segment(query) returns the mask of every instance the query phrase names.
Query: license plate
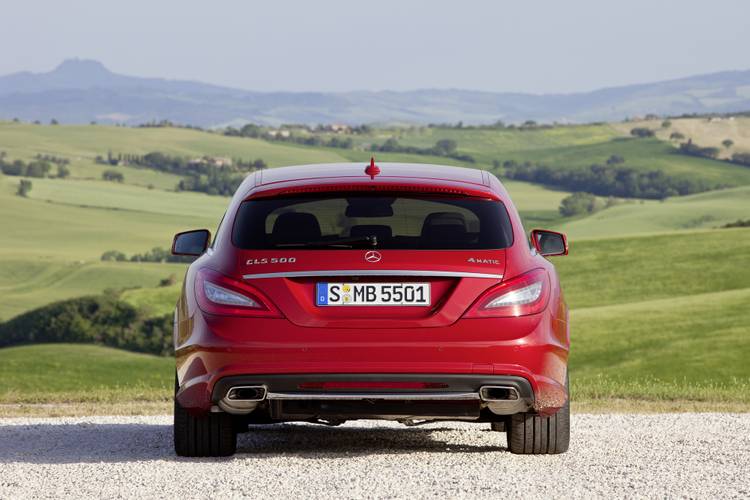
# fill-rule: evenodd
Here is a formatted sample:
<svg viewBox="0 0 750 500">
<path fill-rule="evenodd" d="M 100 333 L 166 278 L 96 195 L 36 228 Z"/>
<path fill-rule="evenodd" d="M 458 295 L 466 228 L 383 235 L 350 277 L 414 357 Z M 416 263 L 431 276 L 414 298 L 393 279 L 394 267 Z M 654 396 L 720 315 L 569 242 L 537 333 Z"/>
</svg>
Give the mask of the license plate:
<svg viewBox="0 0 750 500">
<path fill-rule="evenodd" d="M 316 284 L 316 306 L 430 306 L 430 283 L 339 283 L 321 282 Z"/>
</svg>

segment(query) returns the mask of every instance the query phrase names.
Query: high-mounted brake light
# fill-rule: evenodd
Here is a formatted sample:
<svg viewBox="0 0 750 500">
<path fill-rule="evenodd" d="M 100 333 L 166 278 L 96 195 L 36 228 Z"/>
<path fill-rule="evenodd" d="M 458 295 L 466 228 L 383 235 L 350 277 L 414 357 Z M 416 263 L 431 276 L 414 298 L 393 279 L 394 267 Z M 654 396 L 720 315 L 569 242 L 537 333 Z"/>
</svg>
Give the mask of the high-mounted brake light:
<svg viewBox="0 0 750 500">
<path fill-rule="evenodd" d="M 195 291 L 199 306 L 203 311 L 210 314 L 235 316 L 266 317 L 281 317 L 280 312 L 259 291 L 247 284 L 233 279 L 208 269 L 201 269 L 197 275 Z"/>
<path fill-rule="evenodd" d="M 513 317 L 530 315 L 540 313 L 546 307 L 550 293 L 550 280 L 547 271 L 543 269 L 536 269 L 504 282 L 490 289 L 481 296 L 467 312 L 465 318 L 505 317 Z"/>
</svg>

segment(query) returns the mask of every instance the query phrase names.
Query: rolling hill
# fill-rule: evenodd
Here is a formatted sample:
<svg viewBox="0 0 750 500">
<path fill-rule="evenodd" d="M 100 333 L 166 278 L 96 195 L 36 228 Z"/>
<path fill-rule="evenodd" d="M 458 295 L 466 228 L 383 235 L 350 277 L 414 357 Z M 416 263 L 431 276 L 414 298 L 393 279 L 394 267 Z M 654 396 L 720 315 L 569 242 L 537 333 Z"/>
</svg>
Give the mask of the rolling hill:
<svg viewBox="0 0 750 500">
<path fill-rule="evenodd" d="M 430 147 L 439 140 L 448 139 L 455 141 L 459 152 L 471 155 L 481 165 L 490 168 L 494 161 L 503 162 L 509 160 L 543 164 L 562 170 L 574 170 L 594 164 L 604 165 L 611 156 L 616 155 L 625 159 L 621 166 L 643 171 L 661 171 L 668 175 L 683 179 L 701 179 L 707 182 L 735 186 L 750 184 L 750 168 L 715 160 L 677 154 L 675 143 L 655 138 L 631 138 L 629 131 L 640 124 L 602 124 L 598 125 L 563 126 L 523 130 L 506 128 L 502 129 L 438 128 L 377 129 L 371 134 L 357 136 L 355 144 L 362 146 L 372 143 L 381 144 L 392 137 L 405 146 Z M 710 141 L 699 130 L 692 138 L 699 144 Z M 747 129 L 743 128 L 727 137 L 742 137 Z M 661 128 L 659 122 L 649 122 L 648 126 L 657 130 Z M 741 143 L 734 148 L 738 151 L 743 151 Z M 690 123 L 704 121 L 696 118 L 688 121 Z M 750 119 L 746 128 L 750 130 Z M 443 158 L 443 162 L 452 160 Z"/>
<path fill-rule="evenodd" d="M 15 195 L 20 177 L 0 175 L 0 317 L 1 321 L 50 302 L 114 289 L 123 290 L 119 298 L 156 317 L 172 311 L 180 286 L 157 286 L 171 274 L 181 279 L 186 264 L 99 261 L 103 251 L 118 250 L 130 255 L 169 245 L 174 232 L 199 227 L 215 229 L 229 198 L 174 190 L 180 176 L 124 165 L 113 167 L 97 164 L 94 157 L 108 153 L 140 154 L 156 151 L 187 157 L 210 155 L 249 159 L 262 158 L 272 166 L 333 161 L 366 161 L 368 144 L 394 137 L 402 144 L 428 148 L 440 139 L 455 139 L 459 151 L 476 157 L 474 164 L 429 155 L 378 153 L 378 160 L 448 163 L 493 169 L 493 160 L 536 161 L 569 170 L 619 154 L 628 166 L 644 170 L 655 168 L 674 176 L 700 177 L 738 186 L 659 201 L 631 199 L 589 215 L 562 217 L 556 209 L 569 192 L 524 182 L 504 181 L 529 230 L 532 225 L 567 231 L 571 241 L 571 256 L 555 260 L 572 312 L 574 349 L 571 355 L 572 388 L 578 400 L 625 397 L 663 401 L 681 399 L 749 404 L 750 375 L 743 361 L 750 353 L 747 306 L 750 277 L 746 250 L 750 244 L 750 229 L 715 229 L 725 223 L 750 217 L 750 169 L 722 162 L 676 155 L 658 121 L 642 124 L 657 130 L 657 139 L 622 139 L 635 124 L 583 125 L 528 130 L 433 128 L 377 129 L 353 137 L 353 149 L 312 147 L 177 128 L 132 128 L 104 126 L 53 126 L 0 122 L 0 148 L 11 159 L 29 160 L 39 153 L 70 159 L 70 178 L 33 178 L 27 198 Z M 94 346 L 65 345 L 38 345 L 0 349 L 0 403 L 52 401 L 166 401 L 171 389 L 172 361 Z M 696 143 L 705 144 L 733 130 L 737 149 L 744 148 L 744 119 L 717 131 L 708 120 L 673 120 L 672 129 L 690 130 Z M 101 181 L 102 171 L 115 167 L 124 177 L 123 183 Z M 36 367 L 35 376 L 22 380 L 15 374 Z"/>
<path fill-rule="evenodd" d="M 133 353 L 99 346 L 78 344 L 41 344 L 0 349 L 0 403 L 49 403 L 71 401 L 86 401 L 103 403 L 166 400 L 170 397 L 173 386 L 174 364 L 172 359 L 137 353 Z"/>
<path fill-rule="evenodd" d="M 732 403 L 745 409 L 750 402 L 750 366 L 744 361 L 750 354 L 750 337 L 748 333 L 750 291 L 744 250 L 750 243 L 750 229 L 732 229 L 632 238 L 605 239 L 579 242 L 568 257 L 555 259 L 572 309 L 571 385 L 575 402 L 630 398 L 642 401 L 696 401 L 714 404 Z M 89 345 L 45 344 L 0 349 L 0 403 L 95 401 L 109 403 L 127 401 L 165 401 L 170 397 L 173 372 L 172 360 Z M 125 300 L 161 301 L 170 309 L 179 290 L 175 288 L 136 291 Z M 694 271 L 710 267 L 713 278 L 709 280 Z"/>
<path fill-rule="evenodd" d="M 157 247 L 168 248 L 173 233 L 198 226 L 214 230 L 227 204 L 227 198 L 191 192 L 173 192 L 180 176 L 143 168 L 116 166 L 124 176 L 124 184 L 101 181 L 101 173 L 110 167 L 96 164 L 94 158 L 107 152 L 141 154 L 156 150 L 187 157 L 209 155 L 265 159 L 271 166 L 332 161 L 365 161 L 370 153 L 363 149 L 364 144 L 396 136 L 402 143 L 425 147 L 444 137 L 454 139 L 462 150 L 478 157 L 477 167 L 492 168 L 491 159 L 508 157 L 545 159 L 561 163 L 559 168 L 570 168 L 564 158 L 601 162 L 612 154 L 623 154 L 627 165 L 656 166 L 674 175 L 715 176 L 729 182 L 750 183 L 750 169 L 724 163 L 673 154 L 670 144 L 656 140 L 618 140 L 621 133 L 612 125 L 593 125 L 534 130 L 435 129 L 431 128 L 377 129 L 368 134 L 355 135 L 355 149 L 307 147 L 177 128 L 132 128 L 101 126 L 46 126 L 0 122 L 0 143 L 8 158 L 32 159 L 36 154 L 50 154 L 70 160 L 70 179 L 32 179 L 33 188 L 25 199 L 14 194 L 20 178 L 0 175 L 0 231 L 5 236 L 0 247 L 0 285 L 5 299 L 0 306 L 0 318 L 6 318 L 51 301 L 98 292 L 108 288 L 152 287 L 171 274 L 180 275 L 184 266 L 177 264 L 100 263 L 99 258 L 106 250 L 117 250 L 130 255 Z M 528 227 L 546 227 L 566 230 L 573 241 L 585 239 L 711 228 L 746 217 L 750 212 L 750 191 L 747 186 L 660 201 L 630 200 L 585 217 L 562 218 L 556 209 L 568 192 L 528 183 L 504 180 Z M 465 164 L 446 157 L 378 153 L 380 159 Z M 157 304 L 171 306 L 161 290 Z"/>
<path fill-rule="evenodd" d="M 616 87 L 581 93 L 544 95 L 447 89 L 426 89 L 402 92 L 384 91 L 360 91 L 333 93 L 254 92 L 195 82 L 133 77 L 112 73 L 98 61 L 70 59 L 47 73 L 22 72 L 0 77 L 0 109 L 4 118 L 48 121 L 54 118 L 65 123 L 87 123 L 92 121 L 133 124 L 165 119 L 181 123 L 207 127 L 221 124 L 253 122 L 277 125 L 283 123 L 437 123 L 462 121 L 468 123 L 521 122 L 529 119 L 548 122 L 585 122 L 615 120 L 652 113 L 676 115 L 686 113 L 725 112 L 750 109 L 750 71 L 730 71 L 689 77 L 668 81 Z"/>
<path fill-rule="evenodd" d="M 670 233 L 644 237 L 622 237 L 582 241 L 571 244 L 571 256 L 555 260 L 571 309 L 571 338 L 574 346 L 570 361 L 573 393 L 583 399 L 630 398 L 652 400 L 732 401 L 750 404 L 750 366 L 744 361 L 750 353 L 750 337 L 747 326 L 750 322 L 750 278 L 747 254 L 750 237 L 750 229 L 724 229 L 720 230 Z"/>
<path fill-rule="evenodd" d="M 750 186 L 714 191 L 681 197 L 673 197 L 663 201 L 646 200 L 628 201 L 582 218 L 571 220 L 559 220 L 555 227 L 575 238 L 596 238 L 653 233 L 660 233 L 678 230 L 703 229 L 719 227 L 725 224 L 750 217 Z"/>
</svg>

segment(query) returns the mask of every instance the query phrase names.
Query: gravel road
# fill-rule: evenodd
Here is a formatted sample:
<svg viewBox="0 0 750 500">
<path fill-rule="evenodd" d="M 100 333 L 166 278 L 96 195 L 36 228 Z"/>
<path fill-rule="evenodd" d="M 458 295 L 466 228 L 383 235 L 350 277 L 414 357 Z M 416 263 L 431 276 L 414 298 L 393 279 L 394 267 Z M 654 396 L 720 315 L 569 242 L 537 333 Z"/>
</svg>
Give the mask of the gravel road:
<svg viewBox="0 0 750 500">
<path fill-rule="evenodd" d="M 239 452 L 235 457 L 219 459 L 186 459 L 173 456 L 170 417 L 100 417 L 45 419 L 16 418 L 0 420 L 0 498 L 47 497 L 273 497 L 312 498 L 363 497 L 413 498 L 418 497 L 498 497 L 505 495 L 528 497 L 698 497 L 707 498 L 750 497 L 750 414 L 724 414 L 600 415 L 579 414 L 573 415 L 571 450 L 559 456 L 514 456 L 506 451 L 505 433 L 490 432 L 488 425 L 440 423 L 410 429 L 394 423 L 369 421 L 351 422 L 336 428 L 299 424 L 260 427 L 239 437 Z"/>
</svg>

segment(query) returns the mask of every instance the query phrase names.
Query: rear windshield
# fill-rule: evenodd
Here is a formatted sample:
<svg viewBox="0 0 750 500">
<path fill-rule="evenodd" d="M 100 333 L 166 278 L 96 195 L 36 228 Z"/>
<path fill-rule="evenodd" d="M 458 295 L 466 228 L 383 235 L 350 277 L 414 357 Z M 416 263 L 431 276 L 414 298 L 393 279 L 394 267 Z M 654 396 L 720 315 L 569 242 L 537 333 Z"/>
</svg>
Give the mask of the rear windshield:
<svg viewBox="0 0 750 500">
<path fill-rule="evenodd" d="M 252 200 L 244 202 L 239 209 L 233 229 L 233 243 L 242 249 L 308 249 L 323 248 L 338 249 L 361 248 L 396 249 L 496 249 L 509 247 L 513 242 L 512 228 L 507 211 L 501 202 L 489 200 L 441 197 L 383 196 L 338 196 L 328 197 L 298 197 Z"/>
</svg>

